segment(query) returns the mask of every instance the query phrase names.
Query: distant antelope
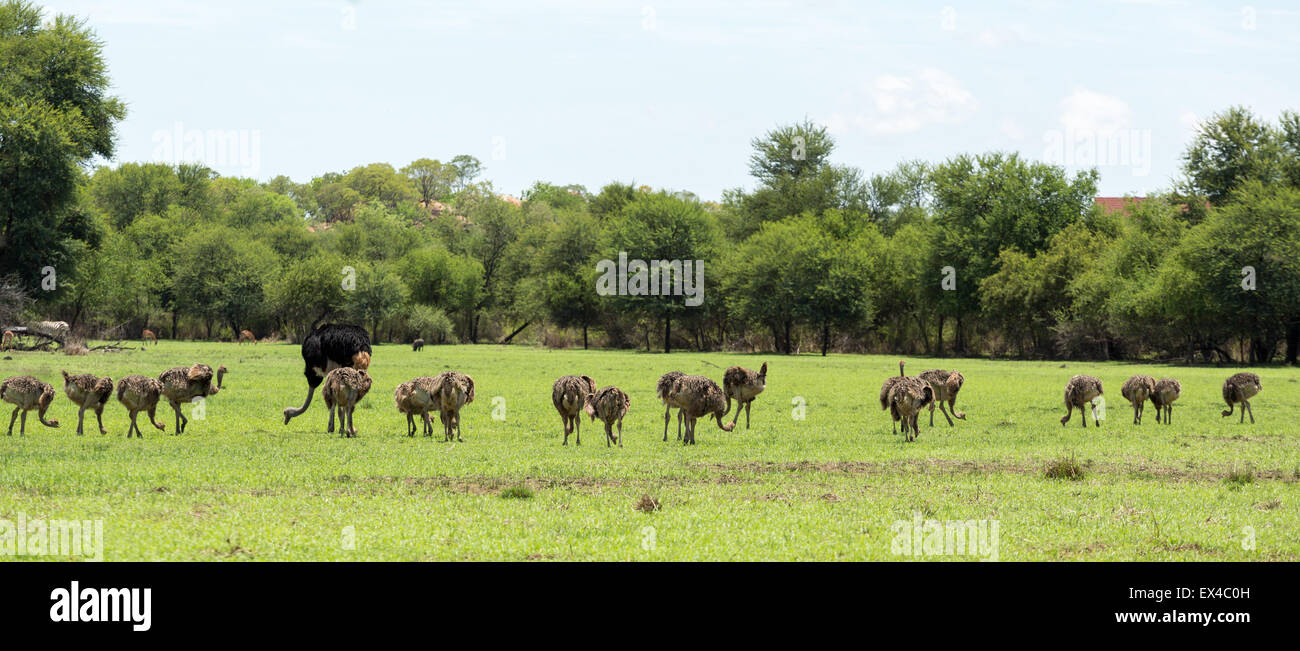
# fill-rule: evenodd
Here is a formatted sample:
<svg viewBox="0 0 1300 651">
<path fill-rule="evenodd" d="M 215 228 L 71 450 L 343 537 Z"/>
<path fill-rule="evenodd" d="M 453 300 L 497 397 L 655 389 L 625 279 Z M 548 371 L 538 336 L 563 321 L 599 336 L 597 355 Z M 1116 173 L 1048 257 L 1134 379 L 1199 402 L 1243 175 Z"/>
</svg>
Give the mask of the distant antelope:
<svg viewBox="0 0 1300 651">
<path fill-rule="evenodd" d="M 8 350 L 14 347 L 15 333 L 10 330 L 4 330 L 2 342 L 0 342 L 0 350 Z"/>
<path fill-rule="evenodd" d="M 143 345 L 147 346 L 150 343 L 157 345 L 158 341 L 155 333 L 147 328 L 142 331 L 142 337 Z"/>
<path fill-rule="evenodd" d="M 561 417 L 563 422 L 564 438 L 562 445 L 567 445 L 568 436 L 572 433 L 576 433 L 576 444 L 580 446 L 580 417 L 585 409 L 586 399 L 588 395 L 596 391 L 596 384 L 592 377 L 567 375 L 557 379 L 553 385 L 552 397 L 554 406 Z"/>
<path fill-rule="evenodd" d="M 1064 397 L 1067 408 L 1067 413 L 1060 421 L 1063 426 L 1068 422 L 1074 408 L 1078 408 L 1081 413 L 1082 424 L 1086 429 L 1086 412 L 1083 408 L 1085 404 L 1091 405 L 1094 419 L 1094 425 L 1099 427 L 1100 423 L 1097 419 L 1095 399 L 1103 394 L 1103 389 L 1101 381 L 1094 377 L 1083 375 L 1076 375 L 1071 378 L 1065 390 Z"/>
<path fill-rule="evenodd" d="M 114 386 L 112 378 L 106 377 L 101 378 L 90 374 L 70 375 L 65 369 L 62 373 L 65 382 L 64 387 L 65 393 L 70 400 L 79 407 L 77 435 L 83 435 L 84 412 L 87 408 L 93 410 L 96 416 L 99 430 L 102 436 L 107 433 L 102 423 L 102 413 L 105 405 L 112 396 Z"/>
<path fill-rule="evenodd" d="M 933 369 L 920 373 L 918 378 L 928 383 L 933 391 L 934 399 L 929 405 L 930 427 L 934 425 L 934 413 L 936 404 L 951 426 L 955 425 L 951 417 L 965 420 L 966 414 L 955 409 L 955 402 L 957 395 L 964 383 L 964 377 L 960 372 L 954 371 L 950 372 L 942 369 Z M 948 408 L 943 407 L 946 401 Z"/>
<path fill-rule="evenodd" d="M 934 401 L 934 390 L 927 381 L 914 377 L 903 377 L 892 385 L 887 398 L 891 415 L 894 421 L 901 421 L 906 441 L 914 441 L 919 433 L 918 418 L 920 410 Z"/>
<path fill-rule="evenodd" d="M 599 418 L 604 422 L 605 428 L 607 447 L 615 443 L 622 448 L 622 422 L 630 406 L 630 399 L 625 392 L 614 386 L 606 386 L 595 392 L 589 393 L 584 397 L 584 411 L 588 414 L 592 421 Z M 617 423 L 617 439 L 613 432 L 613 427 Z"/>
<path fill-rule="evenodd" d="M 11 436 L 14 422 L 21 410 L 22 415 L 19 435 L 24 437 L 27 412 L 34 409 L 38 410 L 38 419 L 43 425 L 53 428 L 60 427 L 57 419 L 45 420 L 45 415 L 55 396 L 55 389 L 50 385 L 30 376 L 19 376 L 9 378 L 0 383 L 0 399 L 15 405 L 7 435 Z"/>
<path fill-rule="evenodd" d="M 368 392 L 372 385 L 372 381 L 367 371 L 355 369 L 351 367 L 340 367 L 328 372 L 322 384 L 322 397 L 328 409 L 337 409 L 340 437 L 355 438 L 357 434 L 353 418 L 355 408 Z M 327 433 L 333 433 L 331 428 Z"/>
<path fill-rule="evenodd" d="M 1152 402 L 1157 408 L 1157 422 L 1161 423 L 1163 414 L 1163 424 L 1171 424 L 1172 412 L 1172 405 L 1181 395 L 1181 384 L 1178 380 L 1171 378 L 1163 378 L 1155 383 L 1151 398 Z"/>
<path fill-rule="evenodd" d="M 766 382 L 767 364 L 763 363 L 759 372 L 754 371 L 738 366 L 728 368 L 724 375 L 723 389 L 726 400 L 726 411 L 730 411 L 732 397 L 737 400 L 737 410 L 733 416 L 733 429 L 743 406 L 746 414 L 746 430 L 750 428 L 750 408 L 755 397 L 764 391 Z"/>
<path fill-rule="evenodd" d="M 128 410 L 131 421 L 128 431 L 127 438 L 131 438 L 133 434 L 139 438 L 144 438 L 136 420 L 139 411 L 146 411 L 150 423 L 160 431 L 165 431 L 165 425 L 155 419 L 156 406 L 163 389 L 162 383 L 158 380 L 141 375 L 132 375 L 121 379 L 117 386 L 117 399 Z"/>
<path fill-rule="evenodd" d="M 890 392 L 895 385 L 906 377 L 904 371 L 905 361 L 899 360 L 899 375 L 894 377 L 887 378 L 882 385 L 880 392 L 879 399 L 882 410 L 890 410 L 889 397 Z M 897 423 L 899 419 L 897 415 L 891 412 L 892 420 L 891 426 L 893 433 L 897 434 Z"/>
<path fill-rule="evenodd" d="M 1250 404 L 1249 399 L 1258 394 L 1262 387 L 1259 376 L 1253 373 L 1244 372 L 1235 374 L 1226 380 L 1222 389 L 1223 398 L 1230 408 L 1220 414 L 1225 417 L 1231 415 L 1236 403 L 1240 403 L 1242 416 L 1240 423 L 1244 423 L 1245 416 L 1249 413 L 1250 420 L 1254 425 L 1253 410 Z"/>
<path fill-rule="evenodd" d="M 425 345 L 425 341 L 421 338 L 418 338 L 413 341 L 412 346 L 413 352 L 420 352 Z"/>
<path fill-rule="evenodd" d="M 239 344 L 242 344 L 246 342 L 250 342 L 256 345 L 257 340 L 254 334 L 249 330 L 240 330 L 238 341 Z"/>
<path fill-rule="evenodd" d="M 1149 398 L 1156 404 L 1157 410 L 1156 420 L 1160 423 L 1160 405 L 1154 401 L 1156 382 L 1151 376 L 1138 374 L 1131 377 L 1122 385 L 1121 395 L 1132 404 L 1134 411 L 1134 424 L 1140 424 L 1146 402 Z"/>
</svg>

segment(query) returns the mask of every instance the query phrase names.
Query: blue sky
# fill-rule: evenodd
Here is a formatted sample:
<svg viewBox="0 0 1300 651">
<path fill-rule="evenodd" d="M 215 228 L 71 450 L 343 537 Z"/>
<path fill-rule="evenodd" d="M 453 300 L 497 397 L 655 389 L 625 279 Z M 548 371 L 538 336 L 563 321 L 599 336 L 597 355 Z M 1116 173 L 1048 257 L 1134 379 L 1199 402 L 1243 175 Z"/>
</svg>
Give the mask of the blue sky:
<svg viewBox="0 0 1300 651">
<path fill-rule="evenodd" d="M 692 192 L 716 200 L 725 188 L 753 186 L 746 172 L 750 140 L 776 125 L 808 118 L 828 126 L 839 142 L 833 160 L 875 174 L 908 159 L 936 161 L 964 152 L 1007 150 L 1074 168 L 1097 166 L 1101 195 L 1142 194 L 1168 187 L 1198 120 L 1238 103 L 1271 120 L 1283 109 L 1300 109 L 1300 8 L 1283 2 L 1213 3 L 1158 0 L 1084 3 L 1035 0 L 994 5 L 986 2 L 612 2 L 555 0 L 526 2 L 312 1 L 50 0 L 46 10 L 83 16 L 104 40 L 115 91 L 130 107 L 119 131 L 118 162 L 201 157 L 224 175 L 290 176 L 297 181 L 375 161 L 401 166 L 419 157 L 478 156 L 499 191 L 516 194 L 537 180 L 582 184 L 594 190 L 612 179 Z M 223 152 L 191 146 L 233 134 L 240 146 Z"/>
</svg>

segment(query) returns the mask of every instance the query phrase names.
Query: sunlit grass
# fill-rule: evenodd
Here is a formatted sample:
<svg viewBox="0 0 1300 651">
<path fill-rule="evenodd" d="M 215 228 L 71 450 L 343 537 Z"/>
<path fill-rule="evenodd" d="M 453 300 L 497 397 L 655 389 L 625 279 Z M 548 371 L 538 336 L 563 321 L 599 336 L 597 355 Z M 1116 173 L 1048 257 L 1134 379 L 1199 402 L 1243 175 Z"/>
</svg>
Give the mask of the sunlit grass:
<svg viewBox="0 0 1300 651">
<path fill-rule="evenodd" d="M 969 417 L 950 428 L 941 414 L 922 413 L 919 441 L 904 444 L 876 400 L 880 382 L 897 371 L 897 356 L 758 356 L 685 352 L 672 355 L 491 346 L 428 347 L 378 346 L 371 369 L 375 386 L 356 412 L 357 439 L 325 435 L 326 414 L 318 395 L 309 413 L 284 426 L 281 408 L 302 403 L 306 388 L 297 346 L 163 342 L 158 348 L 78 357 L 20 352 L 0 364 L 0 376 L 32 374 L 60 388 L 51 413 L 63 427 L 46 429 L 29 418 L 27 437 L 0 437 L 0 518 L 104 519 L 105 559 L 262 560 L 471 560 L 891 559 L 892 524 L 918 514 L 938 520 L 998 520 L 1001 559 L 1298 560 L 1300 548 L 1297 370 L 1286 368 L 1258 369 L 1265 389 L 1254 400 L 1256 425 L 1220 417 L 1220 383 L 1234 370 L 1123 364 L 912 359 L 907 371 L 955 367 L 967 376 L 957 405 Z M 109 435 L 75 435 L 76 411 L 62 393 L 59 371 L 149 375 L 192 362 L 227 365 L 226 389 L 206 403 L 206 416 L 173 437 L 169 407 L 159 409 L 168 434 L 144 427 L 145 439 L 126 440 L 127 412 L 115 402 L 104 413 Z M 663 408 L 653 398 L 656 377 L 673 369 L 720 378 L 727 365 L 757 366 L 769 362 L 768 388 L 754 404 L 751 429 L 726 433 L 700 420 L 696 447 L 678 445 L 675 419 L 663 443 Z M 408 438 L 391 396 L 398 382 L 454 368 L 475 377 L 477 400 L 462 411 L 464 443 L 444 443 L 435 417 L 436 436 Z M 583 446 L 561 446 L 562 425 L 550 402 L 550 385 L 559 375 L 580 373 L 622 388 L 632 397 L 622 449 L 603 446 L 601 423 L 583 422 Z M 1171 427 L 1148 417 L 1137 427 L 1118 392 L 1123 380 L 1135 373 L 1178 377 L 1185 388 Z M 1076 372 L 1097 375 L 1106 387 L 1104 426 L 1061 425 L 1063 384 Z M 1066 458 L 1083 470 L 1075 482 L 1048 479 L 1046 468 Z M 1255 531 L 1256 549 L 1243 549 L 1244 527 Z M 355 533 L 355 547 L 340 543 L 349 525 Z"/>
</svg>

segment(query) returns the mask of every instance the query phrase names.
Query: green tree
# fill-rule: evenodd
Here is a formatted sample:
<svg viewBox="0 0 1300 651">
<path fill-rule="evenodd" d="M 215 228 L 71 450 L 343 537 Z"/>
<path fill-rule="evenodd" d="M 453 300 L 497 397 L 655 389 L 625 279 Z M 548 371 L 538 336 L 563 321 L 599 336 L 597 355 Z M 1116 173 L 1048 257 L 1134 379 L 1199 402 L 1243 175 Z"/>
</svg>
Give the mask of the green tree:
<svg viewBox="0 0 1300 651">
<path fill-rule="evenodd" d="M 332 315 L 342 311 L 345 303 L 345 293 L 343 287 L 344 271 L 349 265 L 340 255 L 328 253 L 297 260 L 289 264 L 269 285 L 268 302 L 275 315 L 280 329 L 295 333 L 298 339 Z"/>
<path fill-rule="evenodd" d="M 264 308 L 264 287 L 275 263 L 274 253 L 263 243 L 252 240 L 227 227 L 211 225 L 193 231 L 177 244 L 172 280 L 179 310 L 200 317 L 206 325 L 206 335 L 211 338 L 213 323 L 227 325 L 235 336 Z"/>
<path fill-rule="evenodd" d="M 26 285 L 35 286 L 47 265 L 67 274 L 73 262 L 68 254 L 79 233 L 61 222 L 73 200 L 83 165 L 95 156 L 112 157 L 115 125 L 125 114 L 124 104 L 108 94 L 110 83 L 102 54 L 102 44 L 81 20 L 62 14 L 43 24 L 40 8 L 25 0 L 5 0 L 0 6 L 0 114 L 0 275 L 17 274 Z"/>
<path fill-rule="evenodd" d="M 697 261 L 712 261 L 718 249 L 718 233 L 714 222 L 699 203 L 675 197 L 665 192 L 641 196 L 625 207 L 621 215 L 608 230 L 605 260 L 617 260 L 621 252 L 627 252 L 629 260 L 661 261 L 692 261 L 693 268 Z M 674 318 L 682 316 L 692 308 L 685 305 L 684 295 L 626 296 L 615 299 L 633 313 L 639 314 L 653 323 L 662 323 L 664 352 L 671 352 L 672 325 Z"/>
<path fill-rule="evenodd" d="M 418 196 L 416 189 L 410 178 L 397 172 L 392 166 L 386 163 L 375 163 L 354 168 L 341 179 L 343 184 L 357 193 L 366 201 L 378 201 L 389 207 L 395 207 L 399 202 L 415 200 Z"/>
<path fill-rule="evenodd" d="M 1252 179 L 1268 184 L 1280 181 L 1284 170 L 1281 160 L 1280 134 L 1269 124 L 1258 119 L 1248 108 L 1237 106 L 1215 115 L 1201 125 L 1197 134 L 1183 156 L 1183 170 L 1187 177 L 1186 182 L 1194 194 L 1207 197 L 1213 205 L 1222 205 L 1236 189 Z M 1288 120 L 1284 114 L 1284 126 Z"/>
<path fill-rule="evenodd" d="M 955 318 L 955 347 L 960 352 L 967 350 L 963 320 L 980 311 L 978 288 L 981 281 L 997 271 L 999 257 L 1004 249 L 1011 247 L 1030 256 L 1045 248 L 1053 235 L 1092 210 L 1097 174 L 1094 169 L 1069 178 L 1061 167 L 1027 161 L 1016 154 L 994 153 L 976 156 L 961 155 L 935 166 L 931 173 L 935 223 L 938 227 L 931 261 L 930 280 L 926 285 L 929 300 L 938 307 L 939 316 Z M 941 281 L 945 276 L 956 282 L 947 287 Z"/>
<path fill-rule="evenodd" d="M 445 164 L 433 159 L 423 158 L 417 160 L 402 168 L 401 172 L 409 178 L 416 188 L 420 200 L 426 204 L 431 201 L 445 198 L 457 181 L 459 172 L 453 165 Z"/>
<path fill-rule="evenodd" d="M 346 291 L 344 304 L 347 314 L 358 322 L 369 324 L 371 333 L 376 342 L 381 340 L 381 326 L 384 322 L 397 315 L 408 299 L 408 290 L 401 278 L 389 265 L 383 263 L 371 264 L 366 263 L 358 267 L 354 288 Z"/>
<path fill-rule="evenodd" d="M 114 227 L 120 229 L 127 227 L 136 219 L 147 214 L 162 215 L 171 206 L 180 202 L 183 186 L 174 169 L 169 165 L 153 163 L 124 163 L 116 168 L 101 167 L 94 175 L 90 187 L 90 192 L 98 209 L 107 216 Z"/>
<path fill-rule="evenodd" d="M 596 291 L 596 253 L 602 236 L 598 221 L 588 214 L 579 212 L 566 215 L 565 219 L 548 233 L 543 247 L 536 259 L 532 275 L 541 278 L 540 289 L 543 308 L 552 322 L 562 327 L 578 327 L 582 329 L 584 350 L 589 346 L 589 328 L 599 320 L 601 309 L 600 297 Z"/>
<path fill-rule="evenodd" d="M 470 186 L 482 173 L 484 168 L 481 162 L 473 156 L 461 154 L 456 156 L 450 161 L 450 165 L 455 169 L 456 174 L 454 186 L 455 191 L 458 192 Z"/>
</svg>

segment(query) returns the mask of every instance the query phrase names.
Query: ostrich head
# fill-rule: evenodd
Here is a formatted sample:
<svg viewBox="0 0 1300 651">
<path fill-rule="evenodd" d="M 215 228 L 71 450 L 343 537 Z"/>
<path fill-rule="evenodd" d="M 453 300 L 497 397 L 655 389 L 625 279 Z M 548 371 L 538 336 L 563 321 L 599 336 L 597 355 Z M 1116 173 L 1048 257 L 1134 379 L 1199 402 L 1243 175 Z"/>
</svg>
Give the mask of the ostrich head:
<svg viewBox="0 0 1300 651">
<path fill-rule="evenodd" d="M 49 427 L 59 427 L 59 420 L 51 418 L 47 421 L 45 418 L 45 414 L 55 396 L 54 388 L 47 385 L 43 391 L 38 403 L 39 410 L 38 417 L 41 423 Z"/>
</svg>

